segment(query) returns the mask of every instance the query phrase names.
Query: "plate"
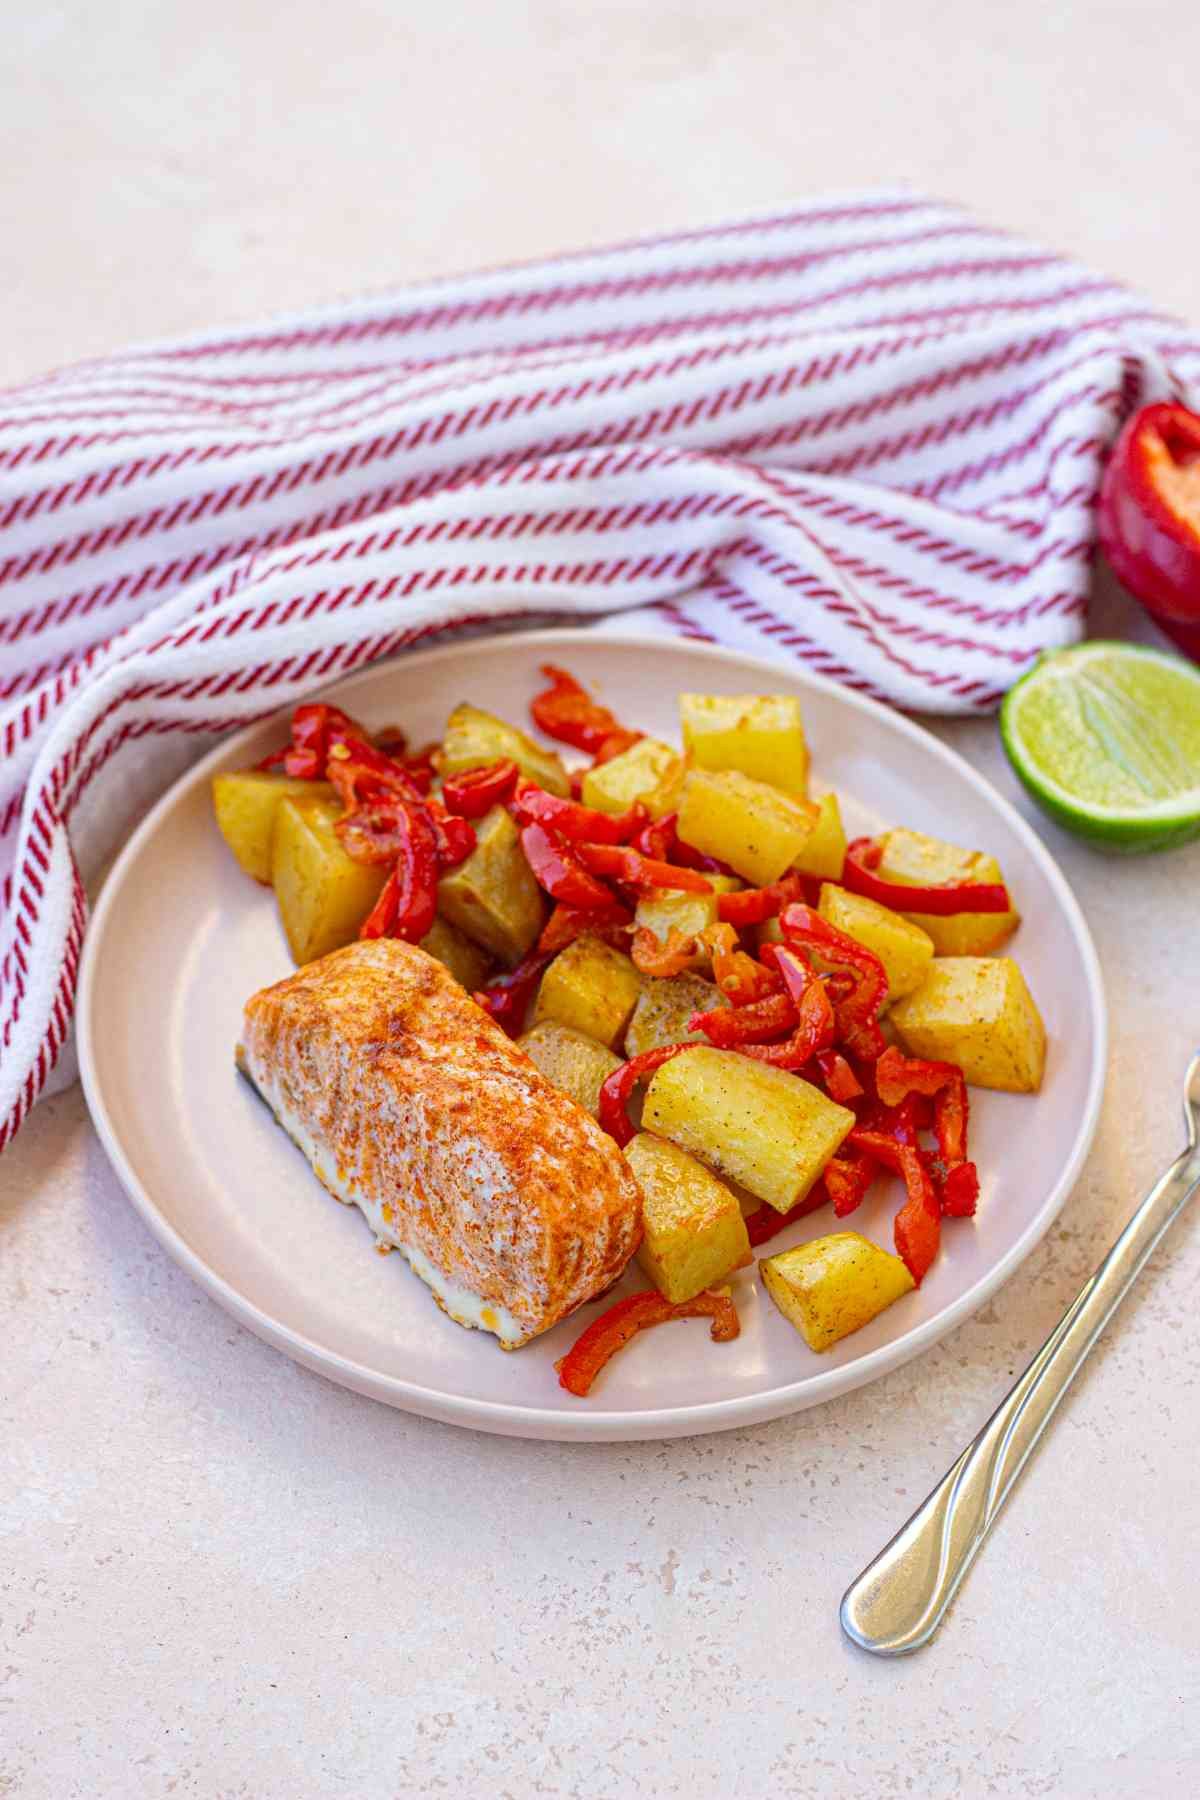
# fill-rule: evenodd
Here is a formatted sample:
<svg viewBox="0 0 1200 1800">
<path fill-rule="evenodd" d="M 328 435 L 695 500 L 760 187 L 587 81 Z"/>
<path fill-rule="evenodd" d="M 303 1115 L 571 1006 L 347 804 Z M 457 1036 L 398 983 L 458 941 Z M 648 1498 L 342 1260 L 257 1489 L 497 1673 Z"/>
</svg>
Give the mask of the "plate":
<svg viewBox="0 0 1200 1800">
<path fill-rule="evenodd" d="M 734 1344 L 712 1345 L 702 1324 L 668 1325 L 633 1342 L 582 1401 L 558 1387 L 553 1364 L 596 1310 L 592 1305 L 514 1354 L 446 1319 L 399 1255 L 380 1256 L 359 1213 L 333 1203 L 233 1067 L 243 1001 L 292 969 L 271 894 L 241 874 L 216 832 L 208 793 L 212 774 L 259 760 L 287 734 L 282 717 L 250 728 L 216 749 L 169 790 L 125 846 L 103 889 L 86 939 L 76 1015 L 82 1076 L 94 1121 L 125 1189 L 165 1249 L 240 1322 L 299 1362 L 363 1394 L 437 1419 L 502 1434 L 568 1440 L 624 1440 L 679 1436 L 753 1423 L 823 1402 L 899 1366 L 974 1312 L 1033 1249 L 1056 1215 L 1080 1169 L 1095 1130 L 1105 1066 L 1105 1011 L 1098 964 L 1083 917 L 1062 875 L 1029 826 L 968 764 L 915 724 L 871 701 L 805 672 L 699 645 L 576 630 L 518 634 L 457 644 L 375 666 L 327 693 L 371 726 L 400 722 L 417 744 L 437 736 L 449 709 L 462 698 L 523 722 L 544 660 L 564 662 L 628 723 L 677 741 L 677 691 L 787 691 L 801 698 L 818 782 L 838 789 L 852 833 L 898 822 L 997 854 L 1026 919 L 1012 944 L 1046 1019 L 1050 1043 L 1046 1082 L 1038 1098 L 973 1092 L 972 1148 L 983 1179 L 979 1216 L 945 1231 L 943 1253 L 922 1287 L 820 1358 L 767 1300 L 753 1268 L 735 1278 L 743 1334 Z M 899 1189 L 888 1183 L 855 1215 L 854 1226 L 889 1248 Z M 771 1241 L 776 1251 L 827 1229 L 820 1214 Z"/>
</svg>

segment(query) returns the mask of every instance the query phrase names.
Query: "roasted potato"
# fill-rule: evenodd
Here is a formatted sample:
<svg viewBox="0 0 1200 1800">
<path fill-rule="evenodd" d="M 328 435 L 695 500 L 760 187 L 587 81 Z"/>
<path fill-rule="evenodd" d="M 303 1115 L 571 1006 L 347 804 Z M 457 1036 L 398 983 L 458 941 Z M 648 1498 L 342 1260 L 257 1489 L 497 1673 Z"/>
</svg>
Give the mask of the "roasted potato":
<svg viewBox="0 0 1200 1800">
<path fill-rule="evenodd" d="M 967 881 L 1000 884 L 1004 879 L 995 857 L 970 850 L 900 827 L 880 835 L 882 854 L 876 873 L 884 880 L 905 884 L 931 886 Z M 937 917 L 914 911 L 904 913 L 930 936 L 938 956 L 980 956 L 996 950 L 1016 929 L 1021 915 L 1012 910 L 1001 914 L 962 913 L 949 917 Z"/>
<path fill-rule="evenodd" d="M 388 871 L 358 863 L 349 857 L 332 827 L 343 811 L 336 800 L 284 799 L 278 807 L 272 850 L 272 880 L 287 941 L 297 965 L 313 961 L 355 940 L 361 925 L 378 898 Z"/>
<path fill-rule="evenodd" d="M 487 953 L 469 939 L 446 920 L 438 917 L 429 932 L 420 942 L 420 948 L 443 964 L 468 993 L 474 993 L 487 979 L 491 964 Z"/>
<path fill-rule="evenodd" d="M 445 776 L 508 758 L 516 762 L 523 776 L 557 796 L 569 796 L 570 784 L 561 760 L 554 752 L 544 749 L 520 729 L 474 706 L 464 703 L 455 708 L 447 721 L 438 760 L 439 771 Z"/>
<path fill-rule="evenodd" d="M 512 966 L 529 951 L 541 931 L 546 911 L 541 891 L 521 849 L 517 827 L 504 807 L 496 806 L 476 822 L 476 848 L 464 862 L 444 875 L 438 884 L 438 909 L 441 915 L 474 942 Z"/>
<path fill-rule="evenodd" d="M 668 1062 L 653 1075 L 646 1091 L 642 1116 L 644 1128 L 669 1139 L 779 1211 L 786 1212 L 808 1192 L 855 1123 L 855 1113 L 833 1102 L 805 1080 L 733 1052 L 700 1046 Z"/>
<path fill-rule="evenodd" d="M 671 809 L 684 769 L 683 760 L 671 746 L 646 736 L 609 761 L 586 771 L 581 783 L 581 800 L 586 805 L 608 814 L 621 814 L 639 800 L 656 819 Z"/>
<path fill-rule="evenodd" d="M 806 795 L 809 761 L 799 701 L 788 696 L 712 695 L 681 693 L 679 702 L 684 749 L 695 768 L 713 771 L 733 771 L 801 797 Z"/>
<path fill-rule="evenodd" d="M 624 1046 L 626 1056 L 631 1057 L 668 1044 L 687 1041 L 704 1041 L 703 1034 L 688 1031 L 688 1020 L 693 1013 L 711 1010 L 728 1004 L 715 984 L 692 974 L 682 974 L 675 977 L 650 979 L 645 982 L 625 1033 Z"/>
<path fill-rule="evenodd" d="M 594 1117 L 598 1115 L 600 1087 L 609 1074 L 621 1066 L 621 1059 L 595 1040 L 553 1020 L 546 1020 L 535 1025 L 518 1040 L 518 1044 L 548 1080 Z"/>
<path fill-rule="evenodd" d="M 870 899 L 851 893 L 834 883 L 822 883 L 818 912 L 832 925 L 872 951 L 883 964 L 888 979 L 888 1001 L 892 1002 L 914 991 L 923 981 L 934 955 L 934 945 L 926 933 L 909 919 Z"/>
<path fill-rule="evenodd" d="M 902 1048 L 911 1055 L 959 1063 L 969 1084 L 1016 1092 L 1037 1092 L 1044 1072 L 1046 1037 L 1044 1024 L 1017 963 L 1011 958 L 946 957 L 934 959 L 919 989 L 892 1007 L 889 1017 Z"/>
<path fill-rule="evenodd" d="M 642 980 L 629 957 L 593 936 L 585 934 L 563 949 L 545 971 L 538 992 L 534 1013 L 535 1023 L 549 1018 L 576 1030 L 611 1050 L 620 1043 L 642 988 Z"/>
<path fill-rule="evenodd" d="M 748 1266 L 753 1260 L 742 1212 L 733 1193 L 702 1164 L 673 1144 L 644 1132 L 633 1138 L 625 1153 L 643 1194 L 644 1236 L 636 1257 L 639 1265 L 669 1301 L 682 1302 L 725 1279 L 733 1270 Z"/>
<path fill-rule="evenodd" d="M 791 866 L 799 872 L 824 879 L 839 880 L 843 871 L 847 841 L 836 793 L 828 792 L 815 802 L 818 814 L 810 832 Z"/>
<path fill-rule="evenodd" d="M 635 924 L 650 930 L 663 944 L 667 941 L 670 930 L 674 929 L 688 936 L 695 936 L 717 922 L 719 895 L 740 889 L 743 885 L 739 879 L 709 873 L 705 877 L 713 891 L 706 895 L 677 890 L 656 889 L 640 898 L 635 911 Z M 711 967 L 711 952 L 702 946 L 697 951 L 692 967 L 699 970 Z"/>
<path fill-rule="evenodd" d="M 272 846 L 279 803 L 286 798 L 332 800 L 335 792 L 330 784 L 252 769 L 217 775 L 212 782 L 213 805 L 218 828 L 241 868 L 259 882 L 269 886 L 272 875 Z"/>
<path fill-rule="evenodd" d="M 834 1233 L 760 1261 L 759 1268 L 768 1294 L 785 1317 L 801 1332 L 812 1351 L 820 1353 L 864 1325 L 916 1285 L 902 1259 L 885 1251 L 855 1231 Z"/>
<path fill-rule="evenodd" d="M 791 867 L 810 835 L 817 820 L 817 807 L 734 770 L 712 772 L 693 768 L 684 779 L 678 817 L 678 835 L 683 842 L 729 865 L 737 874 L 757 886 L 775 882 Z"/>
</svg>

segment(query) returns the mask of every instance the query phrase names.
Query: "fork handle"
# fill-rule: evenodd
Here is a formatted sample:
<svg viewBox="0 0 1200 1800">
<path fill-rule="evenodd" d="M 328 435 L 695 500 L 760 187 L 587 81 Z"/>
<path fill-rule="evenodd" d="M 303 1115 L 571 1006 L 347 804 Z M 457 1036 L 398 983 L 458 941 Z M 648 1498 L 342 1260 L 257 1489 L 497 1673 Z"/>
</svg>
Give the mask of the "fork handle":
<svg viewBox="0 0 1200 1800">
<path fill-rule="evenodd" d="M 906 1524 L 848 1588 L 839 1611 L 844 1631 L 863 1650 L 894 1657 L 916 1650 L 931 1640 L 1007 1497 L 1076 1374 L 1155 1247 L 1200 1184 L 1200 1153 L 1191 1146 L 1168 1168 L 1143 1199 L 1132 1218 L 1000 1405 Z"/>
</svg>

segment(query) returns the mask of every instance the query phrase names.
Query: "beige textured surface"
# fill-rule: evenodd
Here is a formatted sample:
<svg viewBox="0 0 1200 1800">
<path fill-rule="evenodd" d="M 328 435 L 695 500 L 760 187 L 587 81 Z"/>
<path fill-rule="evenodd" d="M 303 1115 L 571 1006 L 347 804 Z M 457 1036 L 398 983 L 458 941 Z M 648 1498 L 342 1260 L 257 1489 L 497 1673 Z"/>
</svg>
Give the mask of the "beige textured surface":
<svg viewBox="0 0 1200 1800">
<path fill-rule="evenodd" d="M 1200 1790 L 1200 1630 L 1194 1605 L 1200 1346 L 1194 1291 L 1200 1220 L 1179 1227 L 1083 1379 L 934 1648 L 904 1665 L 877 1665 L 846 1647 L 835 1625 L 840 1588 L 921 1496 L 1056 1318 L 1178 1136 L 1175 1087 L 1200 1019 L 1195 913 L 1200 848 L 1138 863 L 1105 862 L 1045 827 L 1096 931 L 1113 1010 L 1113 1069 L 1097 1150 L 1056 1231 L 988 1309 L 929 1355 L 866 1391 L 776 1425 L 685 1443 L 589 1449 L 486 1439 L 389 1413 L 306 1374 L 239 1330 L 166 1260 L 123 1199 L 74 1091 L 44 1105 L 0 1165 L 0 1795 L 39 1800 L 132 1796 L 589 1796 L 1176 1796 Z M 0 379 L 112 345 L 434 273 L 783 202 L 798 193 L 905 177 L 1093 260 L 1195 318 L 1200 311 L 1200 239 L 1193 229 L 1200 11 L 1180 0 L 1143 5 L 933 4 L 483 6 L 114 6 L 99 11 L 72 0 L 10 19 L 0 94 Z M 990 725 L 944 733 L 1012 794 Z M 1110 599 L 1100 621 L 1123 629 L 1128 615 Z"/>
</svg>

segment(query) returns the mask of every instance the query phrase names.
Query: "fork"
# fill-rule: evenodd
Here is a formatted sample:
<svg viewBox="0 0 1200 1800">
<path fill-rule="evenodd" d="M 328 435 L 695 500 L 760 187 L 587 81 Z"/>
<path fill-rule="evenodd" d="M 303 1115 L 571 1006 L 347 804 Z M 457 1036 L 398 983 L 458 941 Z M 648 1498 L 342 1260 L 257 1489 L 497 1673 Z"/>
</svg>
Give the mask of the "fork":
<svg viewBox="0 0 1200 1800">
<path fill-rule="evenodd" d="M 1200 1056 L 1197 1052 L 1186 1072 L 1183 1100 L 1188 1143 L 1145 1196 L 1116 1241 L 994 1413 L 899 1532 L 847 1589 L 840 1608 L 841 1626 L 854 1643 L 877 1655 L 899 1657 L 930 1642 L 1019 1476 L 1083 1362 L 1159 1242 L 1200 1185 Z"/>
</svg>

